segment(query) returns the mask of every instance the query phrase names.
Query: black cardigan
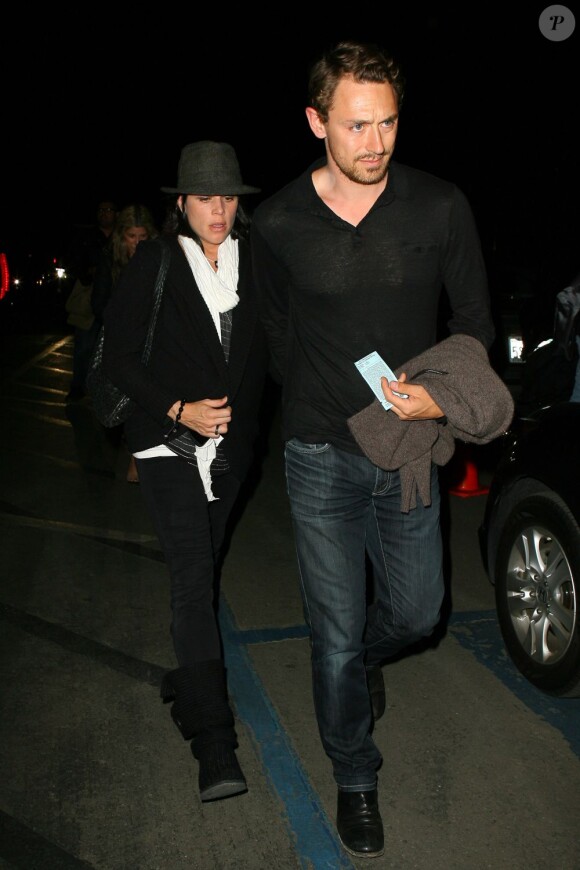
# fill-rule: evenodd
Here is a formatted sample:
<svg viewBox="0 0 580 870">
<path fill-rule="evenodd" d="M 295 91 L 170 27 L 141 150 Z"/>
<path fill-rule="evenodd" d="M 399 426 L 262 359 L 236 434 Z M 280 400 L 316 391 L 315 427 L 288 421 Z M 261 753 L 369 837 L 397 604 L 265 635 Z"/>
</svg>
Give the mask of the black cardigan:
<svg viewBox="0 0 580 870">
<path fill-rule="evenodd" d="M 221 444 L 233 472 L 242 480 L 252 460 L 252 446 L 258 432 L 258 418 L 268 360 L 266 341 L 260 324 L 252 279 L 249 251 L 246 242 L 239 241 L 239 280 L 237 289 L 240 301 L 233 311 L 232 332 L 229 361 L 227 365 L 212 317 L 199 290 L 186 257 L 176 238 L 165 238 L 141 242 L 116 285 L 104 313 L 105 335 L 103 359 L 104 370 L 113 382 L 137 403 L 137 408 L 124 426 L 129 449 L 134 452 L 165 443 L 164 436 L 174 423 L 166 414 L 176 401 L 184 399 L 188 402 L 226 396 L 232 408 L 232 419 L 226 436 Z M 159 268 L 162 244 L 169 244 L 171 255 L 149 363 L 146 368 L 140 361 L 151 310 L 154 285 Z"/>
</svg>

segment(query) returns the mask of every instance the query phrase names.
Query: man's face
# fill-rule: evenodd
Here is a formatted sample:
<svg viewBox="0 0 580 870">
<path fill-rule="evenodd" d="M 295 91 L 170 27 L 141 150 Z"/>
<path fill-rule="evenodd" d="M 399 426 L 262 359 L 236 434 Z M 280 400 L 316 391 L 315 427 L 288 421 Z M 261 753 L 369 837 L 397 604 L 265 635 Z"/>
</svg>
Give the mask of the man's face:
<svg viewBox="0 0 580 870">
<path fill-rule="evenodd" d="M 117 213 L 116 207 L 114 203 L 106 201 L 99 203 L 97 210 L 97 222 L 99 227 L 104 230 L 111 230 L 114 225 Z"/>
<path fill-rule="evenodd" d="M 327 122 L 324 126 L 328 159 L 351 181 L 366 185 L 378 184 L 385 179 L 394 149 L 398 126 L 398 109 L 396 95 L 390 83 L 357 83 L 350 76 L 341 80 L 337 86 Z"/>
</svg>

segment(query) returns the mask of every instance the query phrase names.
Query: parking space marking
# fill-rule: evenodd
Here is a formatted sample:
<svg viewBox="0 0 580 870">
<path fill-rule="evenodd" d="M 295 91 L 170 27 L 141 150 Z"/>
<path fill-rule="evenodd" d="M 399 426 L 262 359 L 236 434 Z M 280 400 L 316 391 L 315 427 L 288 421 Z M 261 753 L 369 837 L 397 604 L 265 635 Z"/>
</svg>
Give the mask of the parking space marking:
<svg viewBox="0 0 580 870">
<path fill-rule="evenodd" d="M 458 642 L 499 678 L 528 708 L 562 733 L 576 756 L 580 758 L 580 730 L 578 726 L 580 713 L 580 699 L 569 699 L 550 696 L 537 689 L 519 673 L 505 649 L 495 611 L 462 612 L 452 615 L 449 624 L 449 629 Z"/>
</svg>

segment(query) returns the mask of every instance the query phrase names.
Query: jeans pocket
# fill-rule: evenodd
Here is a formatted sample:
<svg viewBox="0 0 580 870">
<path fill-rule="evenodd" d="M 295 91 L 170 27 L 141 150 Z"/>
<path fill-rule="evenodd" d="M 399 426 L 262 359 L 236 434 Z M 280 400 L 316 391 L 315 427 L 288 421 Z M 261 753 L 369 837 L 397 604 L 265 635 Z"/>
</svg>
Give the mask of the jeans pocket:
<svg viewBox="0 0 580 870">
<path fill-rule="evenodd" d="M 309 454 L 311 455 L 323 453 L 329 450 L 331 447 L 330 443 L 326 442 L 308 443 L 304 442 L 297 438 L 290 438 L 285 445 L 285 449 L 300 454 Z"/>
</svg>

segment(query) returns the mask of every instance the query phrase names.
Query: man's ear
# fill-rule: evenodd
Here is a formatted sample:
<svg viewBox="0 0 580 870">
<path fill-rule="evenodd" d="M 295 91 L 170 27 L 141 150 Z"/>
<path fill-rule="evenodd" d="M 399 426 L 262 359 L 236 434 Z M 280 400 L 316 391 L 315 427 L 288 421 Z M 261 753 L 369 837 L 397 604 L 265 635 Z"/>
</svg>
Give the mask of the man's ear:
<svg viewBox="0 0 580 870">
<path fill-rule="evenodd" d="M 307 107 L 305 111 L 310 127 L 315 136 L 320 139 L 326 138 L 326 130 L 325 125 L 317 111 L 312 107 Z"/>
</svg>

